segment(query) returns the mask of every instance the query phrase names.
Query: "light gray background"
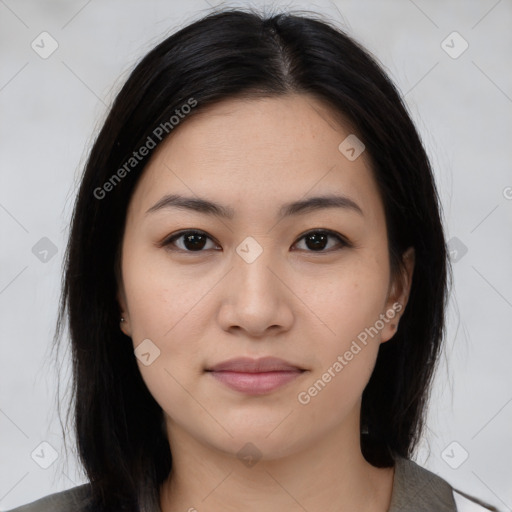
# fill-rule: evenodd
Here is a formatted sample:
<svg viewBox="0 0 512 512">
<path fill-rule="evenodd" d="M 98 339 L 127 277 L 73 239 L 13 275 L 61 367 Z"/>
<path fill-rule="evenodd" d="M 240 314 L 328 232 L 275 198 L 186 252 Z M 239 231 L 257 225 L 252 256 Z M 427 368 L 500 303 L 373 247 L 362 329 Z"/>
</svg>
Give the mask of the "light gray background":
<svg viewBox="0 0 512 512">
<path fill-rule="evenodd" d="M 448 311 L 449 325 L 446 349 L 435 383 L 426 436 L 417 460 L 461 489 L 486 499 L 502 510 L 512 510 L 512 346 L 510 333 L 512 328 L 512 175 L 510 162 L 512 98 L 512 4 L 510 0 L 454 1 L 399 0 L 391 1 L 339 1 L 251 4 L 261 6 L 308 8 L 328 15 L 376 55 L 400 88 L 432 159 L 443 205 L 448 238 L 456 237 L 468 250 L 461 258 L 460 244 L 454 263 L 454 289 Z M 0 148 L 0 235 L 2 247 L 0 272 L 0 377 L 0 509 L 7 509 L 84 481 L 71 451 L 67 463 L 55 405 L 57 377 L 49 352 L 56 313 L 63 252 L 79 173 L 94 135 L 114 95 L 138 59 L 171 32 L 207 12 L 220 2 L 128 1 L 28 1 L 0 0 Z M 43 30 L 49 32 L 60 46 L 47 60 L 40 57 L 30 46 Z M 441 43 L 456 30 L 470 46 L 457 58 L 449 57 Z M 44 263 L 31 250 L 45 236 L 57 247 L 57 254 Z M 55 463 L 44 470 L 30 457 L 33 451 L 48 462 L 52 451 L 39 444 L 48 441 L 59 455 Z M 464 42 L 450 37 L 445 44 L 458 53 Z M 68 361 L 64 358 L 61 385 L 66 389 Z M 470 456 L 456 469 L 452 468 L 463 460 L 466 451 Z"/>
</svg>

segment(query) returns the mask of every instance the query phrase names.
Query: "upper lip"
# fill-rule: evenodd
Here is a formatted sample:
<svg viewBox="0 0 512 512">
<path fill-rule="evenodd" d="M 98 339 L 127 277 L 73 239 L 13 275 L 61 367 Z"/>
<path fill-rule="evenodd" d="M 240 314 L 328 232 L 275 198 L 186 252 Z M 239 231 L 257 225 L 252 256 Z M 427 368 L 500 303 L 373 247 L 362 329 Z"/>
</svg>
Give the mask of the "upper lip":
<svg viewBox="0 0 512 512">
<path fill-rule="evenodd" d="M 224 361 L 206 369 L 206 371 L 227 371 L 245 373 L 257 373 L 279 371 L 303 371 L 303 369 L 298 366 L 279 358 L 271 357 L 264 357 L 256 359 L 245 357 L 241 357 Z"/>
</svg>

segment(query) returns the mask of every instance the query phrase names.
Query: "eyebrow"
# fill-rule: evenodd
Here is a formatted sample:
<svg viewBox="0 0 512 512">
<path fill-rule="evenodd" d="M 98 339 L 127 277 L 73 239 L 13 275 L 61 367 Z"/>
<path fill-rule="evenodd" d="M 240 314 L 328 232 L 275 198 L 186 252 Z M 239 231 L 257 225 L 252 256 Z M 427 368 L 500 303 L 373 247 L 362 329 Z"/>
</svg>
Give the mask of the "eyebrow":
<svg viewBox="0 0 512 512">
<path fill-rule="evenodd" d="M 359 205 L 347 196 L 329 194 L 331 195 L 316 196 L 283 204 L 277 213 L 280 219 L 285 217 L 312 212 L 328 208 L 340 208 L 349 211 L 353 211 L 364 217 L 363 212 Z M 194 197 L 187 197 L 177 194 L 170 194 L 163 197 L 155 204 L 146 211 L 147 214 L 165 209 L 172 208 L 183 209 L 193 211 L 226 219 L 232 219 L 235 213 L 233 208 L 205 199 Z"/>
</svg>

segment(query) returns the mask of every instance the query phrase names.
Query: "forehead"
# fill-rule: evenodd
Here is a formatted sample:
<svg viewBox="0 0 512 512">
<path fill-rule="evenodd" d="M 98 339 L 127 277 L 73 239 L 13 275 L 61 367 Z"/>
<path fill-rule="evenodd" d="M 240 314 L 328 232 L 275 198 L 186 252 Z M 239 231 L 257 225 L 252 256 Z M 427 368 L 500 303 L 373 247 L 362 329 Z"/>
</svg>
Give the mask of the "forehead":
<svg viewBox="0 0 512 512">
<path fill-rule="evenodd" d="M 335 192 L 348 196 L 366 210 L 376 210 L 374 214 L 382 214 L 379 195 L 372 173 L 370 160 L 364 151 L 357 159 L 351 161 L 340 151 L 339 146 L 346 138 L 353 135 L 349 125 L 341 122 L 326 105 L 308 95 L 288 95 L 275 97 L 225 100 L 203 110 L 184 120 L 158 148 L 147 165 L 132 198 L 131 209 L 143 213 L 165 194 L 178 193 L 189 196 L 208 197 L 249 215 L 268 210 L 269 203 L 278 205 L 308 196 Z"/>
</svg>

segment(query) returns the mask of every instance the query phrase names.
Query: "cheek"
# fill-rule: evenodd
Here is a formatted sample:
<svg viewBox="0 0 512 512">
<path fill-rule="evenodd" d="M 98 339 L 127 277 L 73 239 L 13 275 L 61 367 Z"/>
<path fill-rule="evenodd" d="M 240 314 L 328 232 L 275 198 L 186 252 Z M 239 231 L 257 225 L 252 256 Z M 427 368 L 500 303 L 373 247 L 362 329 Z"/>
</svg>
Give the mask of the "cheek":
<svg viewBox="0 0 512 512">
<path fill-rule="evenodd" d="M 208 280 L 201 280 L 188 275 L 189 269 L 179 272 L 158 255 L 133 248 L 132 252 L 127 246 L 126 254 L 131 255 L 123 260 L 123 276 L 130 318 L 131 336 L 136 355 L 138 346 L 149 346 L 151 364 L 146 366 L 143 358 L 137 360 L 140 372 L 151 393 L 161 405 L 172 396 L 172 407 L 184 407 L 187 401 L 187 397 L 179 383 L 186 385 L 191 378 L 195 378 L 201 369 L 200 346 L 204 331 L 205 314 L 201 309 L 201 298 L 209 291 Z"/>
<path fill-rule="evenodd" d="M 201 300 L 212 288 L 211 279 L 200 279 L 192 266 L 187 267 L 169 264 L 160 248 L 158 253 L 144 252 L 132 252 L 131 256 L 125 260 L 123 268 L 123 276 L 132 328 L 134 343 L 140 342 L 141 339 L 153 337 L 163 343 L 167 343 L 172 339 L 174 334 L 184 322 L 193 329 L 196 325 L 194 321 L 195 311 Z"/>
<path fill-rule="evenodd" d="M 145 365 L 142 359 L 136 359 L 142 377 L 151 394 L 164 410 L 173 417 L 179 418 L 185 410 L 189 414 L 202 415 L 200 408 L 194 409 L 195 402 L 191 400 L 187 390 L 191 388 L 189 384 L 197 379 L 201 372 L 201 341 L 204 337 L 205 314 L 201 309 L 201 299 L 211 287 L 206 280 L 200 280 L 188 274 L 188 270 L 178 272 L 159 258 L 133 251 L 123 264 L 123 275 L 132 331 L 133 346 L 135 350 L 144 340 L 150 340 L 151 364 Z"/>
<path fill-rule="evenodd" d="M 366 329 L 374 325 L 382 312 L 382 308 L 386 298 L 388 283 L 388 275 L 386 267 L 375 258 L 371 256 L 367 258 L 355 258 L 350 263 L 336 271 L 331 271 L 324 276 L 318 276 L 309 284 L 308 289 L 312 291 L 305 296 L 310 298 L 306 301 L 325 325 L 327 334 L 324 339 L 333 341 L 325 345 L 337 349 L 341 349 L 348 343 Z"/>
<path fill-rule="evenodd" d="M 337 272 L 331 274 L 330 279 L 319 279 L 310 298 L 311 308 L 325 325 L 324 333 L 315 347 L 315 352 L 319 360 L 318 366 L 308 381 L 309 388 L 303 389 L 306 393 L 305 401 L 314 399 L 319 407 L 327 407 L 326 414 L 334 414 L 336 410 L 341 414 L 343 402 L 348 407 L 355 404 L 371 376 L 379 349 L 382 324 L 379 320 L 386 297 L 388 284 L 388 274 L 386 268 L 380 261 L 388 261 L 370 255 L 368 258 L 359 258 Z M 333 406 L 331 413 L 327 412 Z"/>
</svg>

